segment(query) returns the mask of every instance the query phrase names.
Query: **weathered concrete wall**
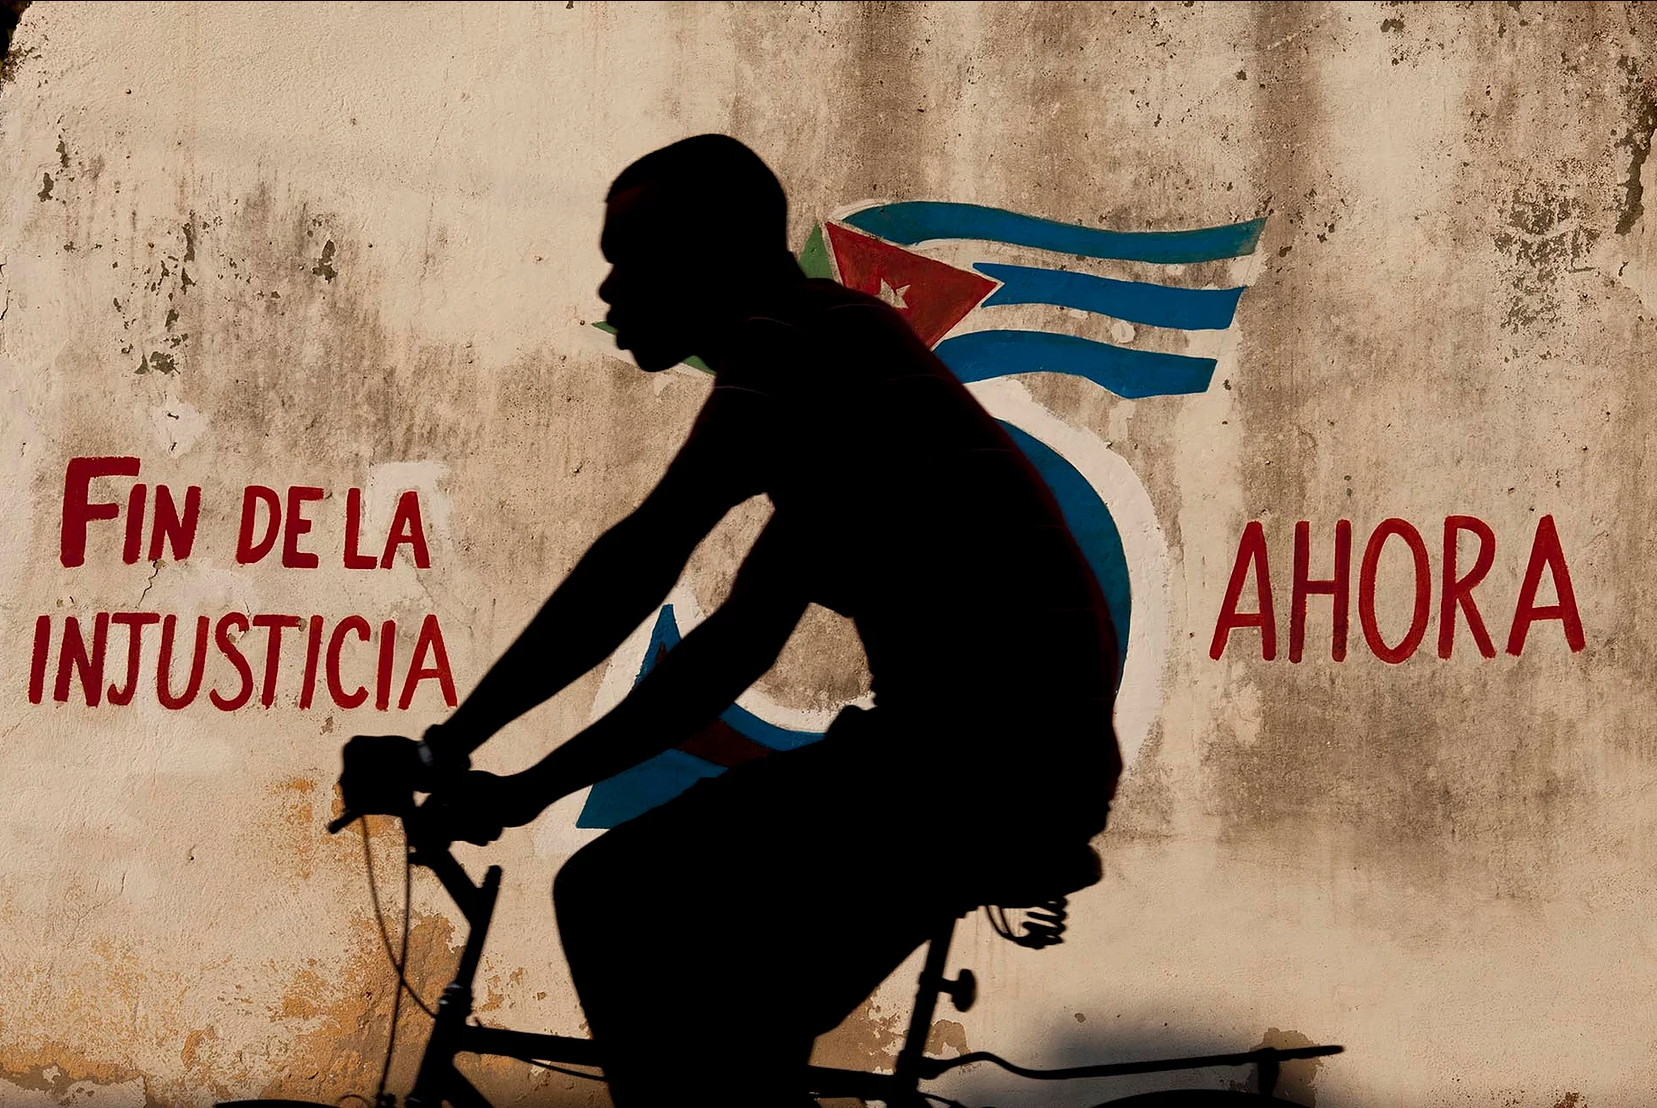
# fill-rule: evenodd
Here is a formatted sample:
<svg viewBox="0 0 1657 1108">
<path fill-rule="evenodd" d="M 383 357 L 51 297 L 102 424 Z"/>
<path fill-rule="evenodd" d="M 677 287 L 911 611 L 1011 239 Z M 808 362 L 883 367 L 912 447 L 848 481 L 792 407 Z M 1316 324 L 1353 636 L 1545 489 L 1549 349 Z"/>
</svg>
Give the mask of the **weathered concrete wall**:
<svg viewBox="0 0 1657 1108">
<path fill-rule="evenodd" d="M 434 680 L 395 705 L 421 618 L 436 615 L 462 695 L 597 534 L 636 503 L 665 465 L 708 386 L 694 371 L 646 379 L 594 333 L 603 190 L 637 154 L 691 132 L 726 130 L 762 152 L 789 188 L 795 242 L 830 213 L 866 198 L 961 200 L 1122 231 L 1209 225 L 1266 215 L 1254 277 L 1206 394 L 1125 402 L 1080 379 L 1033 373 L 1021 385 L 1057 419 L 1098 436 L 1139 475 L 1167 546 L 1158 707 L 1101 844 L 1107 879 L 1076 898 L 1070 942 L 1034 955 L 968 924 L 956 955 L 985 979 L 979 1007 L 936 1028 L 938 1049 L 990 1049 L 1033 1063 L 1339 1041 L 1348 1054 L 1289 1074 L 1288 1091 L 1318 1105 L 1640 1106 L 1652 1073 L 1654 770 L 1651 387 L 1657 260 L 1652 217 L 1657 15 L 1632 5 L 603 5 L 540 6 L 32 5 L 20 27 L 0 108 L 6 171 L 0 250 L 0 564 L 5 722 L 0 736 L 0 1096 L 5 1104 L 198 1104 L 226 1094 L 336 1097 L 373 1088 L 392 996 L 353 837 L 325 838 L 340 741 L 354 732 L 414 731 L 447 712 Z M 152 654 L 130 705 L 55 700 L 55 644 L 39 704 L 28 698 L 36 619 L 124 611 L 214 616 L 235 611 L 397 620 L 400 650 L 390 710 L 301 707 L 290 668 L 271 706 L 162 708 Z M 508 883 L 480 980 L 486 1020 L 574 1032 L 580 1016 L 557 951 L 546 889 L 579 833 L 576 797 L 468 860 L 501 860 Z M 61 565 L 59 528 L 68 459 L 136 455 L 144 483 L 204 489 L 192 555 L 123 563 L 120 524 L 94 523 L 84 566 Z M 1359 563 L 1375 526 L 1395 516 L 1421 531 L 1433 572 L 1425 644 L 1401 665 L 1379 660 L 1359 627 Z M 317 485 L 312 571 L 235 563 L 236 516 L 245 485 Z M 857 694 L 861 660 L 847 627 L 817 612 L 760 690 L 781 708 L 818 709 Z M 1478 516 L 1496 536 L 1495 561 L 1477 595 L 1497 656 L 1482 658 L 1463 623 L 1450 659 L 1437 656 L 1444 518 Z M 1312 597 L 1303 660 L 1287 660 L 1295 522 L 1309 522 L 1312 576 L 1327 576 L 1341 518 L 1353 521 L 1350 653 L 1330 659 L 1330 598 Z M 1573 651 L 1558 619 L 1536 621 L 1517 657 L 1504 650 L 1539 518 L 1554 520 L 1585 636 Z M 1209 654 L 1242 535 L 1257 520 L 1269 545 L 1279 646 L 1268 662 L 1253 628 Z M 363 549 L 379 552 L 399 490 L 418 489 L 431 565 L 348 571 L 339 564 L 345 489 L 366 488 Z M 516 769 L 585 723 L 603 693 L 599 671 L 491 742 L 481 764 Z M 903 971 L 819 1051 L 824 1059 L 874 1064 L 901 1035 L 913 974 Z M 413 979 L 428 998 L 450 971 L 459 922 L 432 882 L 416 880 Z M 705 610 L 714 604 L 763 509 L 750 505 L 699 553 L 686 582 Z M 478 1080 L 507 1103 L 587 1103 L 595 1095 L 564 1078 L 492 1063 Z M 1387 643 L 1411 621 L 1410 561 L 1393 542 L 1371 595 Z M 1027 1095 L 977 1070 L 950 1087 L 971 1103 Z M 392 828 L 377 827 L 381 885 L 400 903 Z M 1030 1103 L 1093 1104 L 1109 1086 L 1035 1090 Z M 373 683 L 373 650 L 353 640 L 348 687 Z M 206 685 L 233 691 L 236 675 L 215 651 Z M 112 630 L 108 682 L 120 681 L 126 631 Z M 93 486 L 115 501 L 131 480 Z"/>
</svg>

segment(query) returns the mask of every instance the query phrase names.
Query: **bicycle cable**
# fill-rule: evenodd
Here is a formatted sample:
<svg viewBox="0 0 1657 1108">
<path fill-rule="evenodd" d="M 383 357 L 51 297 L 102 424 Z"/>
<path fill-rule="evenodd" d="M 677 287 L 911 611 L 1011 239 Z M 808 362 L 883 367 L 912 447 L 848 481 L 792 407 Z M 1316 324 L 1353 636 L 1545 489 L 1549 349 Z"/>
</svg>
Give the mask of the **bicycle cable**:
<svg viewBox="0 0 1657 1108">
<path fill-rule="evenodd" d="M 412 872 L 411 852 L 407 841 L 403 843 L 404 865 L 404 885 L 402 929 L 399 954 L 393 954 L 379 899 L 373 864 L 370 837 L 366 819 L 359 819 L 364 851 L 365 864 L 376 925 L 388 957 L 397 976 L 398 985 L 394 990 L 386 1053 L 373 1104 L 378 1105 L 386 1103 L 385 1091 L 394 1055 L 402 997 L 405 990 L 428 1017 L 435 1019 L 435 1012 L 428 1008 L 408 982 L 405 971 L 410 933 Z"/>
<path fill-rule="evenodd" d="M 369 835 L 365 819 L 360 821 L 364 843 L 365 865 L 377 927 L 386 953 L 398 978 L 400 989 L 407 991 L 414 1003 L 430 1018 L 435 1019 L 437 1014 L 423 1000 L 407 981 L 403 966 L 393 953 L 380 906 L 369 844 Z M 410 884 L 410 865 L 405 845 L 405 883 L 404 916 L 405 944 L 408 924 L 409 900 L 406 894 Z"/>
</svg>

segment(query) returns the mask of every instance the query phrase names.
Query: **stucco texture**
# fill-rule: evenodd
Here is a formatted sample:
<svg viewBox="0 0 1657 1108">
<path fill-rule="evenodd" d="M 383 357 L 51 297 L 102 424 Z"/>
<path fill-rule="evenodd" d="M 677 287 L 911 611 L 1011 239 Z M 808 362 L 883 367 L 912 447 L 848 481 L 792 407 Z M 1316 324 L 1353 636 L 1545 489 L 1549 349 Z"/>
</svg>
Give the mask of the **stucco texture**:
<svg viewBox="0 0 1657 1108">
<path fill-rule="evenodd" d="M 833 213 L 864 199 L 957 201 L 1129 232 L 1266 220 L 1238 312 L 1206 393 L 1128 401 L 1074 376 L 1019 375 L 1020 398 L 1107 445 L 1142 481 L 1165 552 L 1150 708 L 1101 849 L 1105 880 L 1073 898 L 1067 943 L 1043 953 L 1012 948 L 971 918 L 952 956 L 984 983 L 971 1013 L 941 1012 L 933 1045 L 1049 1065 L 1324 1041 L 1347 1053 L 1286 1070 L 1284 1095 L 1316 1105 L 1613 1108 L 1649 1104 L 1657 1027 L 1657 723 L 1653 722 L 1654 403 L 1657 14 L 1635 5 L 1443 4 L 108 5 L 35 2 L 22 17 L 0 101 L 0 385 L 0 998 L 0 1104 L 200 1105 L 221 1097 L 370 1095 L 379 1072 L 394 985 L 370 911 L 357 830 L 329 839 L 340 743 L 352 733 L 413 733 L 447 714 L 436 680 L 396 703 L 421 619 L 436 616 L 462 697 L 591 542 L 649 491 L 710 387 L 694 369 L 643 376 L 596 331 L 603 194 L 613 175 L 638 154 L 688 134 L 723 130 L 760 151 L 788 188 L 794 244 Z M 39 704 L 28 698 L 36 620 L 127 611 L 213 616 L 236 611 L 398 622 L 391 707 L 299 706 L 296 652 L 270 706 L 162 708 L 150 666 L 129 705 L 55 699 L 56 637 Z M 580 841 L 578 796 L 464 859 L 508 874 L 478 984 L 485 1021 L 570 1034 L 582 1029 L 548 902 L 553 873 Z M 192 554 L 123 561 L 121 523 L 93 522 L 84 566 L 62 565 L 59 528 L 69 458 L 134 455 L 145 484 L 204 490 Z M 1398 665 L 1378 659 L 1359 628 L 1358 564 L 1375 526 L 1395 516 L 1418 529 L 1431 556 L 1431 619 L 1423 647 Z M 849 624 L 814 610 L 758 692 L 781 710 L 817 711 L 859 695 L 867 676 Z M 1442 526 L 1454 514 L 1488 523 L 1496 557 L 1477 595 L 1497 653 L 1483 658 L 1463 625 L 1450 658 L 1438 657 Z M 312 571 L 234 560 L 242 488 L 315 486 Z M 1286 658 L 1295 523 L 1308 522 L 1312 577 L 1329 574 L 1337 519 L 1353 521 L 1353 615 L 1346 660 L 1330 659 L 1330 597 L 1311 597 L 1303 660 Z M 1553 518 L 1584 632 L 1582 650 L 1544 618 L 1516 656 L 1503 650 L 1540 518 Z M 1242 535 L 1257 520 L 1269 547 L 1280 645 L 1270 661 L 1251 627 L 1209 652 Z M 1041 1087 L 975 1068 L 941 1087 L 969 1103 L 1080 1105 L 1162 1084 L 1247 1082 L 1240 1070 Z M 608 695 L 602 667 L 494 739 L 478 764 L 516 770 L 583 726 Z M 914 961 L 817 1051 L 826 1062 L 886 1065 L 906 1022 Z M 429 1001 L 451 970 L 463 924 L 428 874 L 415 873 L 411 981 Z M 402 547 L 384 569 L 345 570 L 339 557 L 347 489 L 363 488 L 362 549 L 379 554 L 400 490 L 418 490 L 429 569 Z M 603 1104 L 600 1090 L 513 1062 L 471 1070 L 500 1104 Z M 739 510 L 697 553 L 682 588 L 710 611 L 767 508 Z M 1371 590 L 1376 620 L 1393 643 L 1412 619 L 1411 564 L 1395 541 Z M 395 824 L 374 822 L 376 869 L 392 925 L 403 893 Z M 407 1090 L 425 1020 L 406 1006 L 392 1089 Z M 374 648 L 352 641 L 350 685 L 373 685 Z M 848 927 L 878 926 L 880 904 L 843 905 Z M 937 851 L 959 819 L 995 819 L 938 806 Z M 125 632 L 110 631 L 110 683 L 124 670 Z M 214 652 L 205 681 L 226 690 L 235 675 Z M 122 502 L 131 481 L 99 480 L 101 499 Z"/>
</svg>

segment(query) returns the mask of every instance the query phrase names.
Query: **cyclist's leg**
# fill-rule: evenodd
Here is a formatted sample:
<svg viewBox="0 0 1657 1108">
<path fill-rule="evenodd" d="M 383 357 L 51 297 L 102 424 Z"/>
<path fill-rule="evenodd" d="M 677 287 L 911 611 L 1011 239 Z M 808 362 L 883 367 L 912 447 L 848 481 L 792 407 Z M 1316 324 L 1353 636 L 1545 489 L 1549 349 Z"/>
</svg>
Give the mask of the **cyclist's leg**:
<svg viewBox="0 0 1657 1108">
<path fill-rule="evenodd" d="M 850 763 L 825 750 L 795 752 L 754 762 L 612 831 L 579 852 L 560 872 L 555 890 L 560 931 L 588 1022 L 613 1074 L 618 1106 L 703 1096 L 730 1104 L 803 1102 L 803 1073 L 814 1037 L 834 1026 L 932 932 L 945 909 L 927 890 L 919 842 L 905 849 L 904 819 L 891 815 L 902 794 L 874 791 L 867 762 Z"/>
</svg>

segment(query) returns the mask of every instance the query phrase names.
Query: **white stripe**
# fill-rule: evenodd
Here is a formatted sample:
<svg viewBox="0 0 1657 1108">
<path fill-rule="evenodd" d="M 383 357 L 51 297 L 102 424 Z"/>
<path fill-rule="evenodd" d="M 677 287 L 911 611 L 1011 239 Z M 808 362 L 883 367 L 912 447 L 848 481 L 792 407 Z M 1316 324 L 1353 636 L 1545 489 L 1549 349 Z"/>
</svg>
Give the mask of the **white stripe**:
<svg viewBox="0 0 1657 1108">
<path fill-rule="evenodd" d="M 1096 313 L 1050 305 L 1002 305 L 976 308 L 951 330 L 946 337 L 997 329 L 1033 330 L 1067 334 L 1120 346 L 1199 357 L 1214 358 L 1222 347 L 1225 332 L 1212 330 L 1190 331 L 1137 324 Z"/>
<path fill-rule="evenodd" d="M 1190 288 L 1230 289 L 1248 284 L 1255 267 L 1251 256 L 1196 263 L 1158 263 L 1094 258 L 979 240 L 936 240 L 903 249 L 970 271 L 975 263 L 984 262 L 1018 265 L 1080 273 L 1120 280 L 1144 282 L 1174 287 Z"/>
</svg>

